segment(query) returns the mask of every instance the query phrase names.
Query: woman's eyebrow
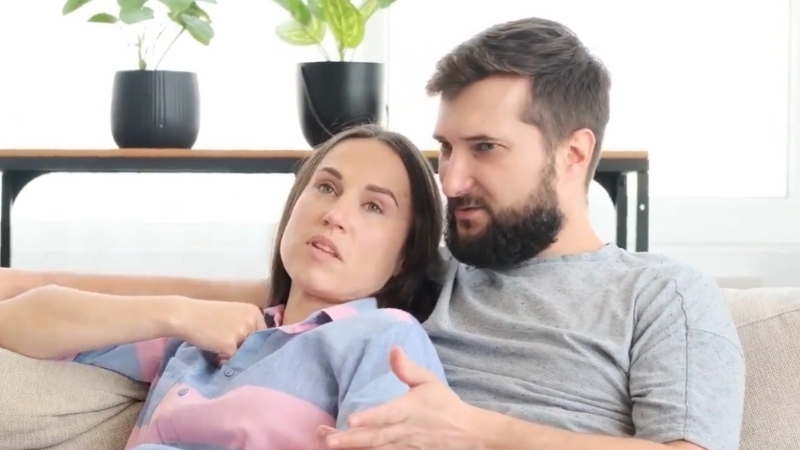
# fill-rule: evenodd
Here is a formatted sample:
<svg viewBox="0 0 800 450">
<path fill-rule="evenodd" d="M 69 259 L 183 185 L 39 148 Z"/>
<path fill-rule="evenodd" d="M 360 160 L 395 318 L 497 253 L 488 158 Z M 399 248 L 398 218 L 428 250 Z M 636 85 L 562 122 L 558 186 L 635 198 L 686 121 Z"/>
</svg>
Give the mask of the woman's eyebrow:
<svg viewBox="0 0 800 450">
<path fill-rule="evenodd" d="M 389 196 L 394 202 L 396 206 L 399 206 L 398 202 L 395 195 L 390 189 L 372 184 L 366 186 L 367 190 L 377 193 Z"/>
<path fill-rule="evenodd" d="M 343 176 L 342 175 L 339 171 L 331 167 L 322 167 L 318 170 L 328 173 L 333 176 L 339 180 L 342 180 Z"/>
<path fill-rule="evenodd" d="M 369 191 L 385 195 L 392 199 L 396 206 L 399 206 L 398 200 L 394 194 L 390 189 L 372 184 L 370 184 L 365 187 Z M 318 170 L 328 173 L 333 176 L 339 180 L 343 179 L 342 173 L 334 168 L 325 166 L 327 167 L 322 167 Z"/>
</svg>

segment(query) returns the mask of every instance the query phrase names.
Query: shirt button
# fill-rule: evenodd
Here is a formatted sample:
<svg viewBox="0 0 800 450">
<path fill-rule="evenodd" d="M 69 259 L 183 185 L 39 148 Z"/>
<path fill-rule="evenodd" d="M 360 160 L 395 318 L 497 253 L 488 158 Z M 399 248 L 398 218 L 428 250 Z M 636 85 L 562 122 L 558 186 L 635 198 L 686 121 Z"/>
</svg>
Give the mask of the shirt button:
<svg viewBox="0 0 800 450">
<path fill-rule="evenodd" d="M 178 395 L 181 396 L 186 395 L 184 394 L 188 393 L 188 388 L 183 388 L 178 391 Z"/>
<path fill-rule="evenodd" d="M 234 374 L 234 370 L 229 368 L 223 373 L 227 376 L 230 377 Z"/>
</svg>

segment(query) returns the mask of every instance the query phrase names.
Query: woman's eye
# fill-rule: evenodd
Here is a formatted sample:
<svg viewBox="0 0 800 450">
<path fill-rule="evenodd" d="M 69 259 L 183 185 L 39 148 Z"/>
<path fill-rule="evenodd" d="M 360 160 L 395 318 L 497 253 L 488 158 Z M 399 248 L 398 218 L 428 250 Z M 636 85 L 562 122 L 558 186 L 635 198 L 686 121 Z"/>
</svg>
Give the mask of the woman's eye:
<svg viewBox="0 0 800 450">
<path fill-rule="evenodd" d="M 317 185 L 317 190 L 321 192 L 326 194 L 334 192 L 333 188 L 330 184 L 326 183 L 321 183 Z"/>
<path fill-rule="evenodd" d="M 383 211 L 379 205 L 373 202 L 371 202 L 366 205 L 366 207 L 369 212 L 382 213 Z"/>
</svg>

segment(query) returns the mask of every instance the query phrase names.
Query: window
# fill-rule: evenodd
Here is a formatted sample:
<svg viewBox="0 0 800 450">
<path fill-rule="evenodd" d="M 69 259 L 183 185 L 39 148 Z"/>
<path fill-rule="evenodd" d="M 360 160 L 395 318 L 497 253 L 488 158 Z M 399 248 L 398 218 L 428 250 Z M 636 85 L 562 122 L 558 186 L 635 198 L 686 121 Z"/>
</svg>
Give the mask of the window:
<svg viewBox="0 0 800 450">
<path fill-rule="evenodd" d="M 421 148 L 435 148 L 430 136 L 436 113 L 436 100 L 426 98 L 423 87 L 437 59 L 465 38 L 494 23 L 528 15 L 546 16 L 571 26 L 610 69 L 614 78 L 612 116 L 605 142 L 606 149 L 644 149 L 651 152 L 651 249 L 658 251 L 665 245 L 762 244 L 800 243 L 799 139 L 797 123 L 797 48 L 789 45 L 800 41 L 800 11 L 792 0 L 638 2 L 633 0 L 528 2 L 496 0 L 489 6 L 451 0 L 403 0 L 395 3 L 387 14 L 373 19 L 356 60 L 388 62 L 389 126 L 411 136 Z M 260 275 L 264 266 L 251 266 L 265 258 L 251 248 L 261 248 L 284 203 L 292 176 L 133 174 L 53 174 L 30 183 L 15 206 L 14 266 L 107 271 L 98 255 L 113 255 L 112 270 L 241 276 L 243 266 Z M 85 13 L 62 18 L 59 1 L 45 8 L 37 2 L 14 2 L 0 17 L 4 70 L 0 86 L 0 148 L 114 149 L 110 131 L 110 97 L 114 71 L 135 68 L 135 56 L 115 27 L 84 23 L 93 8 L 115 2 L 90 2 Z M 196 148 L 247 149 L 307 149 L 299 127 L 296 108 L 295 64 L 321 59 L 316 49 L 285 46 L 274 35 L 275 26 L 287 16 L 270 0 L 237 0 L 209 6 L 217 36 L 208 48 L 182 37 L 162 65 L 163 69 L 196 71 L 200 77 L 202 126 Z M 147 264 L 127 265 L 126 251 L 190 254 L 182 259 L 151 258 Z M 19 258 L 25 248 L 44 253 L 48 259 Z M 68 259 L 59 260 L 49 251 L 71 253 Z M 206 253 L 195 257 L 192 248 Z"/>
<path fill-rule="evenodd" d="M 35 180 L 23 191 L 14 207 L 13 263 L 15 267 L 240 277 L 264 276 L 273 231 L 292 181 L 292 175 L 152 174 L 53 174 Z M 110 105 L 114 71 L 136 69 L 136 52 L 124 42 L 128 36 L 112 25 L 86 23 L 86 19 L 101 8 L 116 6 L 113 1 L 92 2 L 68 17 L 61 16 L 62 1 L 12 3 L 0 14 L 0 37 L 4 66 L 0 89 L 0 149 L 115 149 L 110 129 Z M 291 47 L 275 38 L 275 26 L 288 16 L 274 2 L 261 0 L 239 0 L 204 6 L 211 13 L 216 34 L 210 46 L 205 48 L 185 36 L 178 40 L 159 68 L 198 72 L 201 92 L 201 130 L 195 149 L 307 149 L 297 121 L 295 81 L 296 63 L 322 59 L 315 48 Z M 369 38 L 359 58 L 378 60 L 384 53 L 382 39 Z"/>
<path fill-rule="evenodd" d="M 409 133 L 418 144 L 436 149 L 430 136 L 435 118 L 437 100 L 426 98 L 423 87 L 437 59 L 466 38 L 495 23 L 533 15 L 560 21 L 574 30 L 595 55 L 601 58 L 612 73 L 612 116 L 603 148 L 621 150 L 649 150 L 651 157 L 651 196 L 675 198 L 779 198 L 787 196 L 787 172 L 789 145 L 790 0 L 728 2 L 723 0 L 648 2 L 629 0 L 575 0 L 540 2 L 496 0 L 489 4 L 439 0 L 398 2 L 391 10 L 389 37 L 390 104 L 392 128 Z"/>
<path fill-rule="evenodd" d="M 0 17 L 0 41 L 15 44 L 3 46 L 4 73 L 0 85 L 0 149 L 116 149 L 110 130 L 110 106 L 113 76 L 116 71 L 136 69 L 136 50 L 125 42 L 134 36 L 114 25 L 86 23 L 87 18 L 116 2 L 92 2 L 67 17 L 61 15 L 62 2 L 50 2 L 46 7 L 37 2 L 17 2 Z M 212 16 L 215 36 L 207 48 L 184 36 L 178 39 L 159 69 L 197 71 L 200 85 L 201 129 L 195 149 L 308 149 L 298 123 L 296 85 L 296 63 L 323 59 L 315 47 L 292 47 L 276 39 L 275 26 L 289 17 L 275 2 L 260 0 L 239 0 L 204 6 Z M 166 223 L 216 221 L 269 223 L 276 222 L 293 178 L 279 175 L 154 174 L 54 174 L 35 180 L 24 190 L 15 208 L 15 219 L 50 222 L 137 221 Z M 385 13 L 375 14 L 356 60 L 382 61 L 385 54 Z"/>
</svg>

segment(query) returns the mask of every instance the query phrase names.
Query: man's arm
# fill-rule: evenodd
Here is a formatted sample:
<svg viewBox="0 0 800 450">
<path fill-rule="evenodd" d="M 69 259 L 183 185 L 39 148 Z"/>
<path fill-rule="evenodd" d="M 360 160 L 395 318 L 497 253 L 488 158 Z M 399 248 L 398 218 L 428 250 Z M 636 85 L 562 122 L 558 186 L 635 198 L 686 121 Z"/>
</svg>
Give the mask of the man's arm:
<svg viewBox="0 0 800 450">
<path fill-rule="evenodd" d="M 639 301 L 632 345 L 629 382 L 635 438 L 624 438 L 579 434 L 528 423 L 485 411 L 476 411 L 477 418 L 471 423 L 485 424 L 478 439 L 485 440 L 489 449 L 594 450 L 614 449 L 623 450 L 654 450 L 666 448 L 720 450 L 738 450 L 743 412 L 745 380 L 744 358 L 737 331 L 726 307 L 723 295 L 713 280 L 693 270 L 686 269 L 672 278 L 656 278 L 638 295 Z"/>
<path fill-rule="evenodd" d="M 640 439 L 630 438 L 623 438 L 575 433 L 539 425 L 512 418 L 501 414 L 484 410 L 476 409 L 474 423 L 483 425 L 477 430 L 482 434 L 476 440 L 485 443 L 482 448 L 489 450 L 529 450 L 533 449 L 552 450 L 665 450 L 669 449 L 688 450 L 707 450 L 686 441 L 678 441 L 662 444 Z"/>
<path fill-rule="evenodd" d="M 2 268 L 0 272 L 0 301 L 7 300 L 35 288 L 54 285 L 90 292 L 112 295 L 139 296 L 180 296 L 208 300 L 243 302 L 265 307 L 268 298 L 269 284 L 266 279 L 242 281 L 226 280 L 208 280 L 180 277 L 142 276 L 83 274 L 63 272 L 41 272 Z"/>
</svg>

